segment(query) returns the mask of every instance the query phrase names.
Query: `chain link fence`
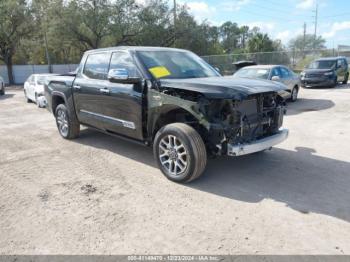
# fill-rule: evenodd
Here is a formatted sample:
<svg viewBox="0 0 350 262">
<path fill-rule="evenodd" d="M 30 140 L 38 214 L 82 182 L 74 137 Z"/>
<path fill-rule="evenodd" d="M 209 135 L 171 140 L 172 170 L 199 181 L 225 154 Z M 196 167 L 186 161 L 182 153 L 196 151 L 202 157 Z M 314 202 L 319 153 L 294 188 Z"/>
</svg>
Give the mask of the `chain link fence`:
<svg viewBox="0 0 350 262">
<path fill-rule="evenodd" d="M 13 71 L 13 75 L 15 84 L 23 84 L 26 80 L 31 74 L 46 74 L 50 72 L 50 69 L 48 65 L 14 65 L 12 68 Z M 51 72 L 55 74 L 61 74 L 73 71 L 78 67 L 78 64 L 62 64 L 58 65 L 51 65 Z M 5 83 L 5 84 L 9 84 L 9 82 L 7 68 L 5 65 L 0 65 L 0 76 L 4 79 Z"/>
<path fill-rule="evenodd" d="M 306 66 L 314 60 L 322 57 L 345 56 L 350 60 L 350 51 L 345 51 L 335 50 L 318 50 L 290 51 L 267 52 L 234 54 L 220 55 L 202 56 L 202 58 L 214 67 L 219 68 L 222 74 L 227 75 L 233 74 L 236 70 L 234 63 L 240 61 L 252 61 L 258 64 L 275 64 L 288 66 L 296 72 L 300 72 Z"/>
</svg>

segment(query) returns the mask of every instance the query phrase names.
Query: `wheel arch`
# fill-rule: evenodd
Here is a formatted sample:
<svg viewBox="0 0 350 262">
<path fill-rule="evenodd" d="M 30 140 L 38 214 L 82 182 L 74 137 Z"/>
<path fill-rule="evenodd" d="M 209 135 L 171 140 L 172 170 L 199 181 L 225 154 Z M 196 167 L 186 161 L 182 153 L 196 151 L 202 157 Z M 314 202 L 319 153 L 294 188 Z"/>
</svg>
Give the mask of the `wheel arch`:
<svg viewBox="0 0 350 262">
<path fill-rule="evenodd" d="M 200 124 L 196 116 L 194 115 L 186 109 L 180 106 L 176 105 L 171 105 L 167 104 L 157 109 L 157 112 L 155 112 L 153 118 L 151 122 L 151 126 L 149 127 L 152 143 L 158 131 L 164 126 L 170 124 L 179 122 L 188 124 L 196 129 L 200 126 Z"/>
<path fill-rule="evenodd" d="M 58 105 L 63 104 L 68 105 L 66 97 L 60 92 L 54 92 L 56 91 L 52 92 L 52 101 L 51 106 L 52 112 L 55 116 L 55 112 Z"/>
</svg>

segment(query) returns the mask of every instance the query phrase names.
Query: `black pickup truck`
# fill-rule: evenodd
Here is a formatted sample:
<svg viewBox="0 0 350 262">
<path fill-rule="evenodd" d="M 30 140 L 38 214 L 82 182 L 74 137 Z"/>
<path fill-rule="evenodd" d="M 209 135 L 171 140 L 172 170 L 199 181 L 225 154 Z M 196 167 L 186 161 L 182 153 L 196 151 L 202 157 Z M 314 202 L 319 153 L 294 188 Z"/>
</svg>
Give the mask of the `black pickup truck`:
<svg viewBox="0 0 350 262">
<path fill-rule="evenodd" d="M 238 156 L 258 152 L 270 148 L 286 139 L 289 131 L 281 128 L 285 111 L 285 102 L 278 93 L 284 88 L 272 81 L 233 78 L 221 76 L 217 71 L 200 58 L 191 52 L 179 49 L 151 47 L 115 47 L 89 51 L 85 53 L 77 70 L 73 74 L 53 77 L 45 84 L 45 94 L 48 104 L 47 108 L 54 114 L 59 132 L 63 138 L 72 139 L 79 135 L 80 125 L 94 128 L 108 134 L 134 140 L 148 146 L 153 146 L 154 155 L 160 169 L 168 179 L 178 182 L 189 182 L 200 176 L 206 167 L 207 155 L 217 156 L 221 155 Z"/>
</svg>

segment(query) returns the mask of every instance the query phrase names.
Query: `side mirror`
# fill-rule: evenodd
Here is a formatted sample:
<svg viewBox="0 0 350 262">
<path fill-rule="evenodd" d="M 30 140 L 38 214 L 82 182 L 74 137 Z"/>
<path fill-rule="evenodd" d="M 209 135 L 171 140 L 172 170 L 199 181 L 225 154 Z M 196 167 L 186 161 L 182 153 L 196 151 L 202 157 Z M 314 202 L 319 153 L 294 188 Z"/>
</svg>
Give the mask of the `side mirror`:
<svg viewBox="0 0 350 262">
<path fill-rule="evenodd" d="M 135 84 L 139 83 L 141 79 L 138 77 L 129 77 L 129 73 L 127 69 L 121 68 L 119 69 L 110 69 L 108 73 L 107 77 L 110 82 L 117 83 L 131 84 Z"/>
<path fill-rule="evenodd" d="M 278 76 L 274 76 L 270 79 L 273 81 L 279 81 L 280 79 L 280 77 Z"/>
<path fill-rule="evenodd" d="M 221 73 L 220 68 L 216 67 L 213 68 L 219 73 Z"/>
</svg>

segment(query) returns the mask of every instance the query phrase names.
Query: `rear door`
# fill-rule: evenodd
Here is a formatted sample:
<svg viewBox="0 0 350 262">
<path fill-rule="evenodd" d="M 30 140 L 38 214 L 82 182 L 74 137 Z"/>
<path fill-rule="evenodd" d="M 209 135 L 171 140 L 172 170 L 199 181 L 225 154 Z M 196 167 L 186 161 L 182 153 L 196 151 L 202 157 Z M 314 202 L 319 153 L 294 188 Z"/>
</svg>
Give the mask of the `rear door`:
<svg viewBox="0 0 350 262">
<path fill-rule="evenodd" d="M 77 116 L 80 122 L 100 129 L 104 129 L 104 108 L 106 100 L 106 95 L 108 95 L 108 89 L 109 81 L 107 80 L 107 76 L 111 54 L 110 52 L 102 52 L 100 53 L 96 53 L 88 54 L 82 69 L 78 73 L 73 85 L 73 95 Z"/>
</svg>

